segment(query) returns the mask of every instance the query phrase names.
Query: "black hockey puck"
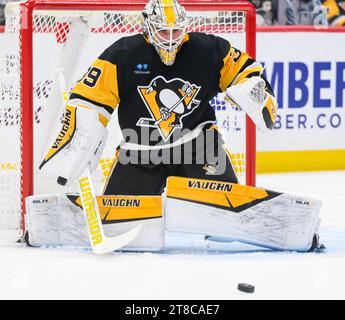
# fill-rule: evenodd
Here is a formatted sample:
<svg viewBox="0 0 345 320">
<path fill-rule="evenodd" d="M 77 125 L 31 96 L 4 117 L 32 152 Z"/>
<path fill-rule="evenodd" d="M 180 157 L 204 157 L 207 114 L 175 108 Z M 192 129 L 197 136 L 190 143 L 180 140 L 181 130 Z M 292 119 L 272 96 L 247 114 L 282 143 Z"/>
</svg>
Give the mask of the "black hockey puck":
<svg viewBox="0 0 345 320">
<path fill-rule="evenodd" d="M 62 186 L 65 186 L 67 183 L 67 179 L 64 178 L 59 176 L 57 180 L 57 183 Z"/>
<path fill-rule="evenodd" d="M 238 286 L 238 290 L 243 292 L 250 293 L 254 293 L 255 287 L 252 285 L 243 283 L 239 283 Z"/>
</svg>

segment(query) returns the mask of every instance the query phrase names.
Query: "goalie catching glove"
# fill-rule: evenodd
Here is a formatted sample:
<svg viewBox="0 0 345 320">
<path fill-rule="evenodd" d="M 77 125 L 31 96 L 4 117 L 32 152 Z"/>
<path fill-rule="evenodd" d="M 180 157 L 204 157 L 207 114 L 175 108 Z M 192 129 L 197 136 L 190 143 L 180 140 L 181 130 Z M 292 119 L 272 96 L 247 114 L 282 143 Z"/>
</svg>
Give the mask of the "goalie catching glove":
<svg viewBox="0 0 345 320">
<path fill-rule="evenodd" d="M 65 116 L 61 130 L 39 168 L 48 177 L 56 178 L 59 184 L 64 185 L 68 182 L 79 178 L 83 171 L 89 163 L 91 171 L 95 170 L 98 164 L 104 148 L 107 136 L 107 132 L 106 128 L 107 120 L 97 112 L 86 108 L 67 106 L 65 112 Z"/>
<path fill-rule="evenodd" d="M 224 100 L 238 107 L 242 110 L 247 113 L 247 114 L 261 131 L 268 131 L 273 129 L 277 115 L 277 102 L 275 97 L 266 90 L 266 84 L 264 79 L 258 76 L 255 76 L 244 80 L 238 84 L 227 88 L 224 96 Z"/>
</svg>

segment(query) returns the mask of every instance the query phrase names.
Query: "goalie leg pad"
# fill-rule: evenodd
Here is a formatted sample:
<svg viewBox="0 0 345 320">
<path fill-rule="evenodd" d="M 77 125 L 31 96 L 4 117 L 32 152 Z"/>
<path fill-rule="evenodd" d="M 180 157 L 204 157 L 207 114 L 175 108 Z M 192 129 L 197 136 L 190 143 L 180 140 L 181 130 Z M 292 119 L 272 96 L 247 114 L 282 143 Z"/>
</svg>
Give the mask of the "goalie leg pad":
<svg viewBox="0 0 345 320">
<path fill-rule="evenodd" d="M 26 223 L 29 241 L 30 245 L 37 247 L 44 246 L 69 246 L 90 248 L 90 244 L 88 235 L 86 218 L 83 213 L 80 198 L 78 194 L 69 194 L 61 195 L 53 195 L 33 196 L 26 198 Z M 114 237 L 122 234 L 141 224 L 141 229 L 136 239 L 121 250 L 150 251 L 157 251 L 162 249 L 164 245 L 164 228 L 162 214 L 162 202 L 161 197 L 119 196 L 99 196 L 97 200 L 105 234 L 108 237 Z"/>
<path fill-rule="evenodd" d="M 213 181 L 170 177 L 167 186 L 167 197 L 165 209 L 165 222 L 167 231 L 194 233 L 209 236 L 229 238 L 229 240 L 238 241 L 272 249 L 283 250 L 308 251 L 312 246 L 314 236 L 318 230 L 321 202 L 300 197 L 268 191 L 263 189 L 240 185 Z"/>
</svg>

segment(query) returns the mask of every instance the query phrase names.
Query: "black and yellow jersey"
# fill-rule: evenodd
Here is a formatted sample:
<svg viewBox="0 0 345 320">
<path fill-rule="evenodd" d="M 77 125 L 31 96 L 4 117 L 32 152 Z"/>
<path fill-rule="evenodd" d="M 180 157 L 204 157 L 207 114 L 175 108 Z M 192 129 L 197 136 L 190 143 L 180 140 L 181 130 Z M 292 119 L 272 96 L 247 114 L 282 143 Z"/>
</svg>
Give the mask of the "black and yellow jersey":
<svg viewBox="0 0 345 320">
<path fill-rule="evenodd" d="M 327 10 L 327 15 L 328 21 L 331 26 L 345 26 L 345 0 L 322 0 L 322 4 Z"/>
<path fill-rule="evenodd" d="M 177 55 L 175 62 L 172 66 L 167 66 L 162 63 L 155 49 L 142 34 L 121 38 L 104 51 L 92 65 L 82 79 L 74 87 L 71 94 L 69 104 L 73 106 L 85 106 L 96 110 L 108 120 L 114 111 L 118 107 L 119 123 L 127 142 L 137 144 L 152 146 L 159 144 L 167 144 L 177 141 L 189 130 L 193 130 L 203 124 L 215 122 L 215 113 L 209 102 L 217 93 L 222 92 L 229 86 L 238 83 L 245 78 L 260 75 L 262 71 L 261 64 L 253 60 L 249 55 L 234 48 L 225 39 L 212 35 L 201 33 L 189 33 L 186 37 Z M 133 138 L 132 132 L 136 133 L 137 138 Z"/>
</svg>

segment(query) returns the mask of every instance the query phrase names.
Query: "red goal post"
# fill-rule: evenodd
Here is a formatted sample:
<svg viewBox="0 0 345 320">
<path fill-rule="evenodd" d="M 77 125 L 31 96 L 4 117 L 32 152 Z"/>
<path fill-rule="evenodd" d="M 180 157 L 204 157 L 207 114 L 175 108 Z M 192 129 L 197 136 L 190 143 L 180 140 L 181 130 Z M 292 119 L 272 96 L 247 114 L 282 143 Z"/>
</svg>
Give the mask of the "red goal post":
<svg viewBox="0 0 345 320">
<path fill-rule="evenodd" d="M 31 0 L 20 4 L 20 69 L 21 73 L 20 86 L 20 117 L 21 153 L 20 167 L 21 185 L 21 211 L 25 212 L 24 199 L 28 196 L 34 194 L 34 181 L 35 177 L 34 170 L 34 118 L 35 114 L 34 99 L 34 53 L 34 14 L 38 11 L 49 11 L 60 12 L 73 10 L 80 11 L 141 11 L 147 2 L 134 0 L 87 0 L 79 1 L 55 0 L 51 1 L 37 0 Z M 180 2 L 186 8 L 187 12 L 241 12 L 242 19 L 241 26 L 237 23 L 226 25 L 218 26 L 218 31 L 223 28 L 221 32 L 238 33 L 245 33 L 245 49 L 254 59 L 256 51 L 256 15 L 254 6 L 247 1 L 201 0 L 186 0 Z M 256 153 L 256 130 L 254 125 L 250 119 L 246 116 L 245 135 L 245 183 L 251 185 L 255 185 L 255 175 L 256 167 L 255 163 Z M 200 31 L 213 32 L 211 25 L 210 30 L 206 27 Z M 232 16 L 228 17 L 231 21 Z"/>
</svg>

